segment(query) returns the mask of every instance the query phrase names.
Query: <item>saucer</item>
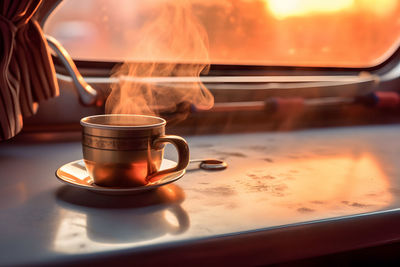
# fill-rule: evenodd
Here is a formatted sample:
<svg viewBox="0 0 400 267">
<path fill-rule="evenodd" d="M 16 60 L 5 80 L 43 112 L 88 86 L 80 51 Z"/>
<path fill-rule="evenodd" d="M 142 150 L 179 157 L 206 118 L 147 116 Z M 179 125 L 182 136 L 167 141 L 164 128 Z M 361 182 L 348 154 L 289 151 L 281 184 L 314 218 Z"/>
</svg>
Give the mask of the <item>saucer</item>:
<svg viewBox="0 0 400 267">
<path fill-rule="evenodd" d="M 88 175 L 83 159 L 75 161 L 66 164 L 60 167 L 55 173 L 57 178 L 62 182 L 68 185 L 84 189 L 98 193 L 104 194 L 115 195 L 122 195 L 135 194 L 154 189 L 159 187 L 173 182 L 181 178 L 185 174 L 185 170 L 183 170 L 169 174 L 160 179 L 156 181 L 143 186 L 125 188 L 109 187 L 105 187 L 99 186 L 94 184 L 92 179 Z M 167 159 L 163 159 L 160 170 L 170 168 L 176 165 L 176 162 Z"/>
</svg>

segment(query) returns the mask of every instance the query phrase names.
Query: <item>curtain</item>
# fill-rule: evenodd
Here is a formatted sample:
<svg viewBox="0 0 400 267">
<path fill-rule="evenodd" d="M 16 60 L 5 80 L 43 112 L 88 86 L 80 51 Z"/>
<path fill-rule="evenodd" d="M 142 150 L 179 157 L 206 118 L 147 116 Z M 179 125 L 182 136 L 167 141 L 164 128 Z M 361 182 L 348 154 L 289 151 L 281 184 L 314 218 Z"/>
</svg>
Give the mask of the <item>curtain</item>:
<svg viewBox="0 0 400 267">
<path fill-rule="evenodd" d="M 0 45 L 0 140 L 5 140 L 14 136 L 22 129 L 23 123 L 23 117 L 27 117 L 36 113 L 39 102 L 57 96 L 59 92 L 54 67 L 42 29 L 34 16 L 41 4 L 42 0 L 0 0 L 0 32 L 1 36 Z"/>
</svg>

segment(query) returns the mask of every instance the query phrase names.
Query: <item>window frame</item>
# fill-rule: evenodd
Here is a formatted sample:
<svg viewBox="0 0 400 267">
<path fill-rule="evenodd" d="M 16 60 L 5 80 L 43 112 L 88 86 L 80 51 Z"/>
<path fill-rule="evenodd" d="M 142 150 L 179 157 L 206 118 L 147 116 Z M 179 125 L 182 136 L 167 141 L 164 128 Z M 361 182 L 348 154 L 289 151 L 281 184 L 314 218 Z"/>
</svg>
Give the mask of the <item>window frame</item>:
<svg viewBox="0 0 400 267">
<path fill-rule="evenodd" d="M 216 64 L 211 64 L 208 74 L 201 74 L 202 78 L 213 78 L 215 82 L 204 82 L 214 96 L 216 104 L 226 104 L 237 103 L 239 108 L 242 103 L 262 101 L 270 97 L 301 97 L 305 99 L 312 99 L 324 97 L 355 97 L 367 94 L 373 91 L 392 91 L 397 90 L 400 77 L 400 47 L 387 60 L 376 66 L 363 68 L 337 67 L 304 67 Z M 392 110 L 388 112 L 379 110 L 356 107 L 342 107 L 340 112 L 332 107 L 310 108 L 299 120 L 301 120 L 300 127 L 308 127 L 332 125 L 344 125 L 398 121 L 399 113 Z M 230 110 L 217 112 L 206 112 L 191 114 L 184 124 L 190 128 L 200 125 L 207 126 L 204 122 L 230 120 L 242 125 L 251 122 L 258 129 L 282 129 L 277 121 L 288 120 L 295 120 L 277 115 L 271 115 L 261 111 L 235 109 L 235 104 Z M 110 85 L 116 81 L 110 78 L 113 68 L 123 62 L 73 60 L 85 80 L 104 96 L 108 96 Z M 57 56 L 52 55 L 53 60 L 62 92 L 65 89 L 70 90 L 74 87 L 66 69 Z M 218 78 L 239 77 L 243 77 L 244 80 L 265 79 L 265 82 L 217 82 Z M 88 109 L 82 106 L 82 110 L 74 110 L 75 117 L 69 121 L 78 121 L 82 114 L 87 114 Z M 43 27 L 48 16 L 57 5 L 55 5 L 46 14 L 42 14 L 40 22 Z M 342 111 L 350 109 L 351 114 L 356 117 L 352 119 L 337 118 L 346 115 Z M 105 111 L 101 108 L 91 108 L 90 115 Z M 350 83 L 344 82 L 340 83 L 339 77 L 345 77 L 354 81 Z M 77 97 L 75 100 L 56 100 L 60 102 L 77 101 Z M 319 81 L 304 83 L 306 79 Z M 262 88 L 250 89 L 248 88 L 255 85 Z M 249 126 L 246 130 L 255 129 Z M 59 4 L 62 0 L 54 0 Z M 285 80 L 290 75 L 290 81 Z M 34 122 L 40 121 L 40 116 Z M 265 120 L 271 126 L 266 126 Z M 244 129 L 239 126 L 239 131 Z M 224 89 L 218 88 L 223 85 Z M 315 121 L 308 121 L 310 118 Z"/>
<path fill-rule="evenodd" d="M 379 88 L 383 90 L 393 90 L 392 82 L 400 77 L 400 45 L 393 54 L 383 62 L 375 66 L 363 68 L 339 67 L 309 67 L 287 66 L 245 65 L 219 64 L 211 64 L 208 74 L 202 74 L 203 77 L 230 76 L 251 76 L 256 77 L 263 76 L 267 77 L 288 76 L 299 77 L 299 81 L 310 76 L 326 76 L 328 82 L 332 76 L 342 75 L 340 76 L 358 76 L 363 73 L 368 73 L 379 78 L 380 82 Z M 123 62 L 77 60 L 73 59 L 82 76 L 96 83 L 96 78 L 102 78 L 99 83 L 104 83 L 104 79 L 107 79 L 111 74 L 113 69 Z M 36 17 L 43 28 L 47 19 L 63 0 L 52 0 L 52 7 L 44 10 Z M 53 60 L 57 73 L 60 77 L 65 79 L 68 74 L 66 69 L 58 58 L 53 55 Z M 293 93 L 307 98 L 307 90 L 302 89 L 303 93 Z M 321 88 L 322 91 L 320 95 L 331 95 Z M 284 94 L 286 96 L 293 96 L 287 89 Z M 318 95 L 313 92 L 311 95 Z M 277 93 L 278 97 L 282 93 Z"/>
</svg>

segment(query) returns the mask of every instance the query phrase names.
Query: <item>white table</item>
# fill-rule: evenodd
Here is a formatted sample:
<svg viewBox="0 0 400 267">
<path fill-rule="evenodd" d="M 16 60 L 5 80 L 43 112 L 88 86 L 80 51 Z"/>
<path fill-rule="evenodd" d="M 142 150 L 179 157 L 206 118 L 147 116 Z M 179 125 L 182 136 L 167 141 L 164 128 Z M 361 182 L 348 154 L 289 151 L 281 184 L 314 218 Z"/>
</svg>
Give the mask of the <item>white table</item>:
<svg viewBox="0 0 400 267">
<path fill-rule="evenodd" d="M 80 141 L 46 141 L 51 135 L 43 135 L 40 142 L 13 141 L 0 144 L 0 265 L 53 264 L 84 263 L 94 261 L 104 263 L 116 261 L 152 264 L 170 262 L 203 264 L 210 263 L 263 264 L 316 256 L 400 241 L 400 125 L 319 129 L 289 132 L 219 135 L 185 137 L 190 144 L 192 158 L 212 157 L 225 159 L 230 166 L 224 171 L 207 172 L 190 165 L 186 175 L 177 182 L 150 193 L 121 197 L 100 195 L 61 184 L 55 177 L 54 172 L 62 164 L 82 158 Z M 172 160 L 175 155 L 173 149 L 168 146 L 166 156 Z"/>
</svg>

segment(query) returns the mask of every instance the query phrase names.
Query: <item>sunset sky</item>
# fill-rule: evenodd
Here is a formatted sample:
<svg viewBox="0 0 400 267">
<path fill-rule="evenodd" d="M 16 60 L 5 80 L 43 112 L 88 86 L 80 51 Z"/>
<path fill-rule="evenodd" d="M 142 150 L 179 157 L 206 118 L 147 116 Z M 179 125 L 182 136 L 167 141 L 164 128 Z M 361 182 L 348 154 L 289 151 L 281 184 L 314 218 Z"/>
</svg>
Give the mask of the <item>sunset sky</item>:
<svg viewBox="0 0 400 267">
<path fill-rule="evenodd" d="M 206 30 L 209 42 L 209 57 L 212 63 L 235 64 L 314 66 L 365 67 L 379 64 L 391 55 L 399 46 L 400 26 L 400 6 L 397 0 L 344 0 L 330 1 L 308 0 L 231 0 L 207 1 L 191 0 L 188 5 L 196 18 Z M 136 44 L 140 42 L 143 34 L 142 27 L 156 21 L 160 24 L 158 28 L 182 34 L 184 28 L 182 24 L 173 25 L 174 18 L 166 18 L 164 22 L 159 19 L 163 9 L 175 6 L 183 1 L 165 0 L 139 1 L 125 0 L 112 1 L 102 0 L 86 0 L 78 11 L 75 7 L 80 0 L 70 0 L 64 2 L 49 19 L 44 30 L 60 40 L 73 57 L 80 59 L 118 61 L 122 60 L 149 61 L 148 56 L 133 51 Z M 160 53 L 158 61 L 192 61 L 198 59 L 198 55 L 186 55 L 184 59 L 172 55 Z"/>
</svg>

